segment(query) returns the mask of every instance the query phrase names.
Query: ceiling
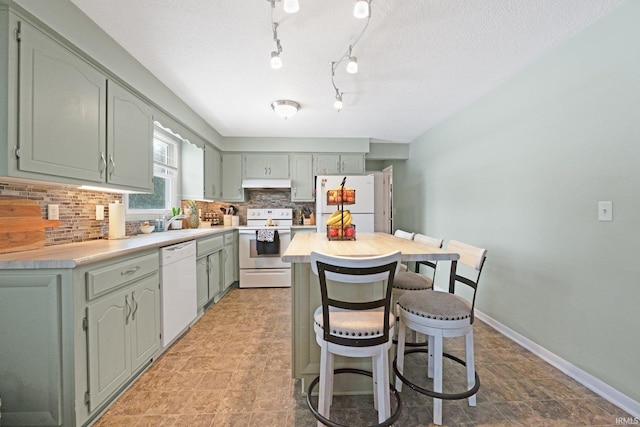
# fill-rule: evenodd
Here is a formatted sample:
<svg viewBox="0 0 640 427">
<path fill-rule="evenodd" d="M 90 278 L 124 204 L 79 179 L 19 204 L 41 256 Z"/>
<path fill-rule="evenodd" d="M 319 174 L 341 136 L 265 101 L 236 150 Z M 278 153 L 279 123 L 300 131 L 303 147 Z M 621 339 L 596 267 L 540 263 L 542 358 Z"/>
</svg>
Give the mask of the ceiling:
<svg viewBox="0 0 640 427">
<path fill-rule="evenodd" d="M 355 0 L 300 0 L 300 12 L 287 15 L 278 1 L 273 10 L 268 0 L 71 0 L 223 136 L 259 137 L 347 137 L 370 138 L 374 141 L 409 142 L 504 81 L 511 75 L 601 16 L 624 0 L 372 0 L 370 23 L 353 49 L 361 70 L 354 76 L 345 72 L 343 62 L 335 73 L 335 83 L 344 94 L 344 108 L 338 112 L 333 106 L 335 92 L 331 80 L 331 61 L 339 61 L 364 27 L 366 20 L 355 19 L 352 13 Z M 301 110 L 288 121 L 278 117 L 269 106 L 276 99 L 291 99 L 301 104 Z M 270 68 L 270 54 L 275 48 L 271 26 L 272 13 L 278 27 L 284 65 L 279 71 Z"/>
</svg>

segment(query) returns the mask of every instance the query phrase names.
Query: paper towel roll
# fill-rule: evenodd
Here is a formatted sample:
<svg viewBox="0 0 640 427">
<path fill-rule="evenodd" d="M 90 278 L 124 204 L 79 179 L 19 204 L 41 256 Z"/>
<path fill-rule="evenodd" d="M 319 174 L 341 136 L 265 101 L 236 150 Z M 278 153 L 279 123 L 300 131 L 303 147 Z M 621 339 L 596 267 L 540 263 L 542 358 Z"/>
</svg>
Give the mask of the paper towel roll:
<svg viewBox="0 0 640 427">
<path fill-rule="evenodd" d="M 109 204 L 109 231 L 108 235 L 109 239 L 116 239 L 125 237 L 125 216 L 124 205 L 117 201 L 113 202 Z"/>
</svg>

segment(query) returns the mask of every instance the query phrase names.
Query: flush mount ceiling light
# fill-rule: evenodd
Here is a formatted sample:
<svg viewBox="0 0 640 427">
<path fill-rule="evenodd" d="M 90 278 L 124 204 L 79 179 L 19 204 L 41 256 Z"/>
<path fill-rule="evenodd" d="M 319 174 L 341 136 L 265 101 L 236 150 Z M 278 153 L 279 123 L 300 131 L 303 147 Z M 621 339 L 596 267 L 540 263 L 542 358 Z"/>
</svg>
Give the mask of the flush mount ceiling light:
<svg viewBox="0 0 640 427">
<path fill-rule="evenodd" d="M 356 18 L 360 19 L 364 19 L 370 17 L 370 10 L 369 1 L 367 0 L 358 0 L 355 5 L 353 13 Z"/>
<path fill-rule="evenodd" d="M 277 100 L 272 102 L 271 106 L 274 112 L 278 115 L 286 120 L 294 115 L 300 108 L 299 103 L 289 100 Z"/>
</svg>

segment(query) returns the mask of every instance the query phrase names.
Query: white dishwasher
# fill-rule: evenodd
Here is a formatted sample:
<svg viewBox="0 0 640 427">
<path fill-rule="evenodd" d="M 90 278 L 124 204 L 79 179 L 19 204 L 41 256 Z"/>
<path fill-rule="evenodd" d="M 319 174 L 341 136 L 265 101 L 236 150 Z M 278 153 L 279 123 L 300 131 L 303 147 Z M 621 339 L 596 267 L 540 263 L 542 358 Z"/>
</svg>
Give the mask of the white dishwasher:
<svg viewBox="0 0 640 427">
<path fill-rule="evenodd" d="M 188 328 L 192 321 L 196 319 L 197 313 L 196 255 L 196 242 L 194 240 L 160 248 L 161 305 L 162 343 L 163 349 L 167 347 Z"/>
</svg>

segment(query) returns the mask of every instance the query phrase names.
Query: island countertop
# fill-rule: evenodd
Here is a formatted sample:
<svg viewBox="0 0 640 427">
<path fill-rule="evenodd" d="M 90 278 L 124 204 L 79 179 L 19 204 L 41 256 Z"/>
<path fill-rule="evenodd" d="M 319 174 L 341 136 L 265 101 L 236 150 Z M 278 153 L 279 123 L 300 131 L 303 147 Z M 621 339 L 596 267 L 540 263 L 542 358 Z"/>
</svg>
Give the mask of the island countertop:
<svg viewBox="0 0 640 427">
<path fill-rule="evenodd" d="M 402 261 L 441 260 L 458 260 L 459 254 L 431 247 L 418 242 L 405 239 L 388 234 L 379 233 L 358 233 L 355 240 L 335 240 L 329 241 L 324 233 L 300 233 L 295 235 L 282 257 L 282 261 L 294 263 L 309 263 L 311 251 L 315 251 L 335 256 L 354 257 L 362 257 L 383 255 L 398 250 L 402 251 Z"/>
</svg>

